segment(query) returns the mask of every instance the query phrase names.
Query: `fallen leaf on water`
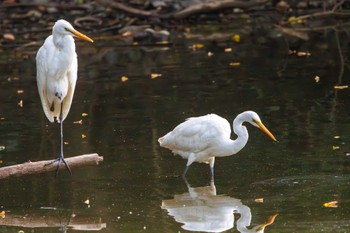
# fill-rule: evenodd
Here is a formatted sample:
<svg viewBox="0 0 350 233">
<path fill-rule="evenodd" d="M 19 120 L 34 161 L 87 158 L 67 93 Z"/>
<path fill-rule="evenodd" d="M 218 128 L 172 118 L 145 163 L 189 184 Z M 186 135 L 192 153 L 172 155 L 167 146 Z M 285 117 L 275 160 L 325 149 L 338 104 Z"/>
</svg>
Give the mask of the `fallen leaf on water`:
<svg viewBox="0 0 350 233">
<path fill-rule="evenodd" d="M 129 80 L 128 79 L 126 76 L 122 76 L 121 78 L 121 82 L 125 82 Z"/>
<path fill-rule="evenodd" d="M 258 203 L 263 203 L 264 201 L 264 199 L 262 198 L 256 198 L 254 201 Z"/>
<path fill-rule="evenodd" d="M 78 120 L 80 121 L 74 121 L 73 124 L 82 124 L 82 120 Z"/>
<path fill-rule="evenodd" d="M 232 48 L 226 48 L 225 47 L 224 52 L 232 52 Z"/>
<path fill-rule="evenodd" d="M 240 35 L 238 34 L 234 34 L 232 38 L 233 41 L 237 43 L 241 42 L 240 41 Z"/>
<path fill-rule="evenodd" d="M 0 147 L 0 151 L 5 150 L 6 147 L 2 145 Z"/>
<path fill-rule="evenodd" d="M 170 41 L 164 40 L 162 41 L 155 42 L 157 43 L 155 44 L 162 45 L 170 44 Z"/>
<path fill-rule="evenodd" d="M 65 140 L 64 144 L 67 145 L 70 143 L 66 141 Z"/>
<path fill-rule="evenodd" d="M 86 135 L 84 134 L 82 134 L 82 139 L 86 138 Z"/>
<path fill-rule="evenodd" d="M 228 65 L 233 66 L 240 66 L 240 62 L 232 62 Z"/>
<path fill-rule="evenodd" d="M 90 203 L 89 199 L 88 199 L 83 202 L 88 205 L 90 204 Z"/>
<path fill-rule="evenodd" d="M 152 73 L 151 75 L 151 79 L 154 79 L 162 76 L 162 74 L 160 74 Z"/>
<path fill-rule="evenodd" d="M 88 113 L 82 113 L 83 118 L 84 117 L 88 116 Z"/>
<path fill-rule="evenodd" d="M 348 88 L 348 85 L 337 85 L 333 87 L 336 89 L 344 89 Z"/>
<path fill-rule="evenodd" d="M 198 44 L 195 44 L 188 47 L 194 50 L 204 48 L 204 44 L 196 43 Z"/>
<path fill-rule="evenodd" d="M 0 212 L 0 217 L 4 218 L 5 216 L 5 211 L 1 211 L 3 212 Z"/>
<path fill-rule="evenodd" d="M 23 106 L 23 100 L 20 100 L 18 104 L 22 109 Z"/>
<path fill-rule="evenodd" d="M 139 42 L 136 41 L 132 43 L 132 45 L 136 45 L 134 46 L 139 45 Z"/>
<path fill-rule="evenodd" d="M 2 162 L 4 161 L 0 160 L 0 164 L 4 163 Z"/>
<path fill-rule="evenodd" d="M 312 53 L 308 52 L 299 51 L 295 54 L 297 54 L 297 56 L 303 57 L 304 56 L 308 57 L 312 55 L 310 54 Z"/>
<path fill-rule="evenodd" d="M 338 146 L 332 146 L 333 151 L 334 150 L 337 150 L 341 148 Z"/>
<path fill-rule="evenodd" d="M 333 137 L 336 139 L 339 139 L 341 137 L 337 135 Z"/>
<path fill-rule="evenodd" d="M 17 94 L 23 94 L 24 92 L 24 90 L 20 90 L 22 89 L 18 90 L 17 89 Z"/>
<path fill-rule="evenodd" d="M 323 204 L 324 207 L 331 208 L 337 208 L 338 207 L 337 203 L 338 205 L 338 201 L 329 201 L 331 202 L 327 202 Z"/>
<path fill-rule="evenodd" d="M 320 81 L 320 77 L 319 76 L 315 76 L 315 78 L 314 78 L 316 83 L 318 83 Z"/>
<path fill-rule="evenodd" d="M 209 57 L 214 55 L 214 53 L 210 51 L 209 51 L 207 55 L 209 56 Z"/>
<path fill-rule="evenodd" d="M 16 39 L 14 35 L 11 33 L 5 33 L 3 36 L 4 39 L 8 41 L 14 41 Z"/>
</svg>

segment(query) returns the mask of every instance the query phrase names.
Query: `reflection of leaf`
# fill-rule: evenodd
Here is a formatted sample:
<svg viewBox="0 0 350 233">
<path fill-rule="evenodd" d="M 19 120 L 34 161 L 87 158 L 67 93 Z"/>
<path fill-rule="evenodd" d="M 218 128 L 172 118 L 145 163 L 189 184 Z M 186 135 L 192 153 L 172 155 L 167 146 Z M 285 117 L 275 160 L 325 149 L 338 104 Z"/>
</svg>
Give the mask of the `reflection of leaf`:
<svg viewBox="0 0 350 233">
<path fill-rule="evenodd" d="M 337 207 L 338 201 L 329 201 L 331 202 L 327 202 L 323 204 L 324 207 L 331 208 L 337 208 L 338 206 Z"/>
</svg>

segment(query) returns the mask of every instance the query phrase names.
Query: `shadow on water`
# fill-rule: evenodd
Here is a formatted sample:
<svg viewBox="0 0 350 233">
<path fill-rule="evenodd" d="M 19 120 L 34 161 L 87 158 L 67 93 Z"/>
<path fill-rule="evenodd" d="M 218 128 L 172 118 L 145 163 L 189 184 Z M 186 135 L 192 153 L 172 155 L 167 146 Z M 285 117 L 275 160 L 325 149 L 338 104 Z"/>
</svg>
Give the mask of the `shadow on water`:
<svg viewBox="0 0 350 233">
<path fill-rule="evenodd" d="M 307 50 L 312 52 L 310 57 L 289 56 L 284 41 L 275 39 L 272 43 L 260 44 L 253 40 L 238 44 L 232 42 L 218 43 L 207 43 L 200 49 L 189 48 L 198 41 L 180 40 L 168 46 L 122 46 L 114 42 L 98 42 L 88 47 L 78 41 L 79 67 L 79 78 L 71 110 L 65 122 L 65 152 L 67 157 L 87 153 L 96 152 L 105 157 L 100 167 L 90 167 L 73 170 L 73 176 L 62 172 L 56 180 L 53 174 L 1 180 L 0 211 L 5 211 L 5 218 L 0 218 L 0 230 L 7 231 L 35 228 L 35 232 L 57 232 L 58 227 L 71 231 L 73 222 L 82 218 L 83 224 L 99 224 L 100 232 L 156 232 L 174 232 L 195 229 L 183 219 L 182 211 L 204 216 L 185 216 L 203 220 L 210 217 L 218 208 L 213 205 L 225 201 L 225 214 L 226 226 L 217 230 L 232 229 L 236 217 L 236 230 L 243 232 L 239 227 L 239 221 L 244 222 L 242 226 L 252 230 L 264 223 L 270 215 L 280 213 L 273 224 L 266 228 L 266 232 L 309 232 L 332 231 L 345 232 L 349 225 L 349 157 L 348 90 L 334 90 L 334 85 L 339 84 L 337 63 L 338 53 L 333 45 L 328 51 L 318 49 L 323 42 L 303 45 Z M 35 48 L 29 49 L 21 54 L 2 50 L 0 82 L 2 87 L 0 94 L 0 145 L 2 149 L 0 153 L 1 166 L 24 162 L 55 158 L 58 152 L 59 129 L 57 124 L 49 124 L 42 111 L 35 81 Z M 159 147 L 156 139 L 190 116 L 197 116 L 213 112 L 223 116 L 231 122 L 237 114 L 248 109 L 258 112 L 264 123 L 278 139 L 280 143 L 273 143 L 264 135 L 253 127 L 247 126 L 250 134 L 249 142 L 243 150 L 236 155 L 215 160 L 215 186 L 222 194 L 216 195 L 214 186 L 205 186 L 210 177 L 208 165 L 193 164 L 187 175 L 189 182 L 198 188 L 187 187 L 179 177 L 187 162 Z M 184 209 L 170 210 L 170 203 L 182 197 L 186 197 L 199 208 L 206 201 L 212 205 L 196 212 Z M 31 226 L 8 224 L 15 219 L 27 219 L 32 216 Z M 48 216 L 47 228 L 33 224 L 44 216 Z M 327 208 L 322 205 L 331 201 L 338 201 L 337 208 Z M 247 219 L 253 216 L 253 223 L 241 217 L 246 213 Z M 162 74 L 153 80 L 150 74 Z M 239 66 L 229 66 L 233 62 L 240 62 Z M 121 76 L 126 76 L 129 80 L 121 82 Z M 235 214 L 237 210 L 242 212 L 240 218 Z M 316 75 L 320 77 L 319 83 L 314 80 Z M 225 52 L 225 48 L 232 48 L 232 52 Z M 345 69 L 344 78 L 350 74 Z M 169 212 L 161 209 L 162 204 Z"/>
</svg>

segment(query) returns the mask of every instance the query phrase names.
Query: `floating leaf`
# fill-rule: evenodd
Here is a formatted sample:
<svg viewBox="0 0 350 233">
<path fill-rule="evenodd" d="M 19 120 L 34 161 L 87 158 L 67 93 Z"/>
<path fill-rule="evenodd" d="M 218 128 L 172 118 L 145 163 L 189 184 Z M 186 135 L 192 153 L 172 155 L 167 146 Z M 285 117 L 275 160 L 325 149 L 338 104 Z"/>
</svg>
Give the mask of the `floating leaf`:
<svg viewBox="0 0 350 233">
<path fill-rule="evenodd" d="M 233 66 L 240 66 L 240 62 L 232 62 L 228 65 Z"/>
<path fill-rule="evenodd" d="M 340 136 L 336 135 L 335 137 L 334 135 L 334 139 L 340 139 Z"/>
<path fill-rule="evenodd" d="M 232 48 L 226 48 L 225 47 L 224 52 L 232 52 Z"/>
<path fill-rule="evenodd" d="M 0 151 L 5 150 L 5 146 L 1 145 L 0 147 Z"/>
<path fill-rule="evenodd" d="M 22 109 L 23 107 L 23 100 L 20 100 L 18 104 Z"/>
<path fill-rule="evenodd" d="M 202 44 L 198 43 L 199 44 L 190 45 L 192 46 L 188 47 L 194 50 L 204 48 L 204 44 Z"/>
<path fill-rule="evenodd" d="M 82 124 L 82 119 L 78 121 L 74 121 L 73 124 Z"/>
<path fill-rule="evenodd" d="M 87 136 L 84 134 L 82 134 L 82 139 L 86 138 Z"/>
<path fill-rule="evenodd" d="M 129 80 L 128 79 L 126 76 L 122 76 L 121 78 L 121 82 L 125 82 Z"/>
<path fill-rule="evenodd" d="M 338 207 L 337 203 L 338 205 L 338 201 L 329 201 L 331 202 L 327 202 L 323 204 L 324 207 L 331 208 L 337 208 Z"/>
<path fill-rule="evenodd" d="M 132 45 L 136 45 L 134 46 L 139 45 L 139 42 L 136 41 L 132 43 Z"/>
<path fill-rule="evenodd" d="M 24 90 L 17 90 L 17 94 L 23 94 L 24 92 Z"/>
<path fill-rule="evenodd" d="M 67 145 L 70 143 L 66 141 L 65 140 L 64 144 Z"/>
<path fill-rule="evenodd" d="M 240 35 L 238 34 L 234 34 L 232 38 L 233 41 L 237 43 L 241 42 L 240 41 Z"/>
<path fill-rule="evenodd" d="M 83 202 L 88 205 L 90 204 L 90 203 L 89 199 L 88 199 Z"/>
<path fill-rule="evenodd" d="M 320 81 L 320 77 L 319 76 L 315 76 L 315 78 L 314 78 L 316 83 L 318 83 Z"/>
<path fill-rule="evenodd" d="M 0 213 L 0 217 L 4 218 L 5 216 L 5 211 L 1 211 Z"/>
<path fill-rule="evenodd" d="M 210 51 L 209 51 L 207 55 L 209 56 L 209 57 L 214 55 L 214 53 Z"/>
<path fill-rule="evenodd" d="M 4 39 L 8 41 L 14 41 L 16 39 L 14 35 L 11 33 L 5 33 L 3 36 Z"/>
<path fill-rule="evenodd" d="M 309 52 L 298 51 L 296 54 L 298 55 L 296 56 L 302 57 L 306 56 L 307 57 L 311 56 L 311 53 Z"/>
<path fill-rule="evenodd" d="M 338 146 L 332 146 L 333 151 L 334 150 L 337 150 L 341 148 Z"/>
<path fill-rule="evenodd" d="M 83 118 L 84 117 L 88 116 L 88 113 L 82 113 Z"/>
<path fill-rule="evenodd" d="M 162 74 L 160 74 L 152 73 L 151 75 L 151 79 L 154 79 L 162 76 Z"/>
<path fill-rule="evenodd" d="M 264 201 L 264 199 L 262 198 L 256 198 L 254 201 L 258 203 L 263 203 Z"/>
<path fill-rule="evenodd" d="M 333 87 L 336 89 L 344 89 L 348 88 L 348 85 L 337 85 Z"/>
</svg>

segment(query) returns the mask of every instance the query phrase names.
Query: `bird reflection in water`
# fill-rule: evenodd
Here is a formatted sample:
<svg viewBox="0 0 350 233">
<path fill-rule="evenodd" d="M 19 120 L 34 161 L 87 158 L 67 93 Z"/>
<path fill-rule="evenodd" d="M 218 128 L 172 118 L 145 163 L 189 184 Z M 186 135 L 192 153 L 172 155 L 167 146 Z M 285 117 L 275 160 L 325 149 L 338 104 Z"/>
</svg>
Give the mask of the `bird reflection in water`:
<svg viewBox="0 0 350 233">
<path fill-rule="evenodd" d="M 223 195 L 216 195 L 216 188 L 213 180 L 209 186 L 192 188 L 185 179 L 188 189 L 188 193 L 178 194 L 174 196 L 174 199 L 163 200 L 161 208 L 167 210 L 169 215 L 174 217 L 176 222 L 183 223 L 182 228 L 189 231 L 214 232 L 221 232 L 233 228 L 234 224 L 234 213 L 240 214 L 240 218 L 236 222 L 237 230 L 242 233 L 257 233 L 255 232 L 263 233 L 266 226 L 271 225 L 274 221 L 277 215 L 270 216 L 266 223 L 251 228 L 249 227 L 251 223 L 252 215 L 249 207 L 245 205 L 238 199 Z"/>
</svg>

